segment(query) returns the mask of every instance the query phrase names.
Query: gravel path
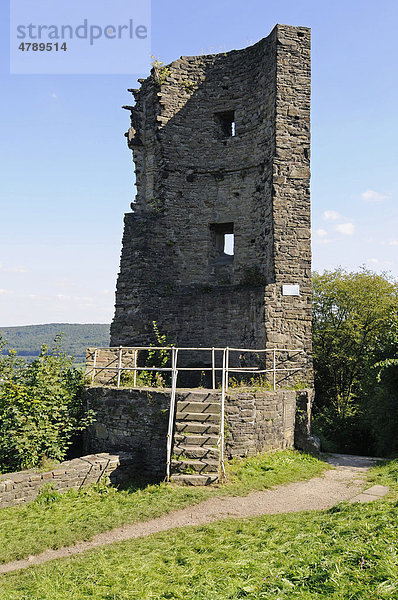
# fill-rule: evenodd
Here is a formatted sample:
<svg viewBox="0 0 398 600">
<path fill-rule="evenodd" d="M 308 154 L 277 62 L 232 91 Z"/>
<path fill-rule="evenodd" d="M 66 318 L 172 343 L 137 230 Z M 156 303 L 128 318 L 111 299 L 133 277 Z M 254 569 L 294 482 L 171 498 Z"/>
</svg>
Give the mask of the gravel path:
<svg viewBox="0 0 398 600">
<path fill-rule="evenodd" d="M 364 499 L 360 493 L 364 486 L 364 476 L 368 468 L 380 459 L 336 454 L 324 459 L 336 468 L 326 471 L 323 475 L 307 480 L 280 486 L 269 490 L 251 493 L 244 497 L 214 497 L 193 506 L 164 515 L 158 518 L 125 526 L 94 536 L 91 540 L 55 550 L 47 550 L 40 554 L 29 558 L 0 565 L 0 574 L 26 568 L 33 565 L 38 565 L 51 560 L 78 554 L 97 547 L 176 528 L 191 525 L 199 525 L 227 518 L 244 518 L 263 515 L 296 512 L 307 510 L 323 510 L 331 507 L 340 501 L 354 499 L 358 496 L 359 501 L 369 501 L 376 498 L 372 495 Z M 385 494 L 388 489 L 378 490 L 377 497 Z"/>
</svg>

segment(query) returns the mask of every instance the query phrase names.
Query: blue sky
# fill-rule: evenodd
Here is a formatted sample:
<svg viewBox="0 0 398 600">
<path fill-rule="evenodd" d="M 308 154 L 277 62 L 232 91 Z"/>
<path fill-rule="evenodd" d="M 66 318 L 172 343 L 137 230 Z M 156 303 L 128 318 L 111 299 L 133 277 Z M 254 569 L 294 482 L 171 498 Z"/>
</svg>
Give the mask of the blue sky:
<svg viewBox="0 0 398 600">
<path fill-rule="evenodd" d="M 6 1 L 0 7 L 1 145 L 0 326 L 58 322 L 110 322 L 113 315 L 115 282 L 118 270 L 124 216 L 134 196 L 133 162 L 123 135 L 129 125 L 129 113 L 120 107 L 133 101 L 126 88 L 135 87 L 139 75 L 9 75 L 9 15 Z M 181 56 L 208 53 L 245 47 L 267 35 L 277 22 L 312 27 L 312 177 L 313 265 L 315 270 L 332 269 L 340 265 L 353 271 L 365 265 L 376 271 L 389 271 L 398 278 L 397 139 L 398 56 L 397 43 L 398 3 L 394 0 L 352 0 L 324 2 L 317 0 L 248 0 L 244 3 L 233 0 L 184 0 L 152 0 L 152 53 L 166 63 Z"/>
</svg>

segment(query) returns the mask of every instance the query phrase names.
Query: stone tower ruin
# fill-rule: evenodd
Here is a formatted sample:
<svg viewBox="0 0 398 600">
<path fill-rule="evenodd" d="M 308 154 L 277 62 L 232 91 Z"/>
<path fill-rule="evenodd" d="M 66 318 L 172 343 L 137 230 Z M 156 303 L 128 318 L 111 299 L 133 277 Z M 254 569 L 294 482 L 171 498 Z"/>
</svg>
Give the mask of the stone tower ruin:
<svg viewBox="0 0 398 600">
<path fill-rule="evenodd" d="M 126 136 L 134 157 L 137 193 L 130 212 L 125 215 L 123 246 L 117 286 L 115 315 L 111 328 L 111 346 L 144 346 L 154 341 L 153 322 L 177 346 L 259 348 L 296 348 L 304 350 L 307 382 L 312 378 L 311 340 L 310 167 L 310 32 L 309 28 L 277 25 L 268 37 L 245 49 L 212 55 L 182 57 L 166 66 L 155 64 L 149 77 L 141 81 L 140 89 L 131 90 L 136 101 L 131 110 L 131 126 Z"/>
</svg>

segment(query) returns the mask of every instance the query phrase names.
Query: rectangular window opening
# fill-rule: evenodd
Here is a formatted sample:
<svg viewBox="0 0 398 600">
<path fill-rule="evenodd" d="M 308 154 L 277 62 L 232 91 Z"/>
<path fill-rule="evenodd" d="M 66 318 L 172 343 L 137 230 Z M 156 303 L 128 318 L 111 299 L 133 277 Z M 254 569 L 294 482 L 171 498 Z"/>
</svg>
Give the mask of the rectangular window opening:
<svg viewBox="0 0 398 600">
<path fill-rule="evenodd" d="M 233 261 L 234 253 L 234 223 L 218 223 L 216 224 L 210 224 L 211 237 L 212 241 L 210 258 L 213 264 L 226 264 Z"/>
<path fill-rule="evenodd" d="M 226 111 L 215 113 L 215 117 L 218 128 L 218 136 L 221 138 L 232 137 L 236 137 L 236 132 L 235 111 L 231 110 L 230 111 Z"/>
</svg>

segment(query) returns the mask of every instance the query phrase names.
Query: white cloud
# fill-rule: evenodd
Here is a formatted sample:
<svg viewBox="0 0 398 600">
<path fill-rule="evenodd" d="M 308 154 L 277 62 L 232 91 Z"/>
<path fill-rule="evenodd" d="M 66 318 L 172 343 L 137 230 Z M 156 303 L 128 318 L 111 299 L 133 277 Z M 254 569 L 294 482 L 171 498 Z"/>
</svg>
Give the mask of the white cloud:
<svg viewBox="0 0 398 600">
<path fill-rule="evenodd" d="M 97 306 L 93 298 L 88 296 L 77 296 L 67 295 L 59 293 L 54 295 L 57 301 L 60 301 L 60 303 L 64 303 L 64 305 L 59 304 L 59 306 L 63 306 L 66 304 L 72 305 L 77 305 L 81 308 L 91 308 Z"/>
<path fill-rule="evenodd" d="M 342 218 L 342 216 L 337 211 L 331 210 L 327 210 L 323 212 L 323 219 L 326 220 L 337 220 Z"/>
<path fill-rule="evenodd" d="M 52 93 L 51 96 L 51 98 L 56 99 L 59 97 L 54 93 Z"/>
<path fill-rule="evenodd" d="M 11 273 L 26 273 L 27 271 L 26 267 L 22 266 L 14 266 L 16 267 L 11 267 L 7 269 L 5 269 L 6 272 Z"/>
<path fill-rule="evenodd" d="M 26 267 L 22 266 L 6 267 L 1 263 L 0 264 L 0 271 L 4 273 L 26 273 L 27 271 Z"/>
<path fill-rule="evenodd" d="M 394 238 L 393 238 L 389 240 L 388 241 L 384 240 L 380 242 L 380 245 L 383 246 L 398 246 L 398 239 Z"/>
<path fill-rule="evenodd" d="M 347 222 L 348 223 L 343 223 L 339 224 L 336 226 L 336 230 L 340 233 L 344 235 L 353 235 L 355 231 L 355 226 L 353 223 Z"/>
<path fill-rule="evenodd" d="M 376 202 L 381 202 L 387 199 L 391 196 L 389 195 L 382 194 L 376 191 L 368 189 L 360 195 L 365 202 L 373 203 Z"/>
<path fill-rule="evenodd" d="M 315 231 L 315 235 L 320 238 L 325 238 L 328 234 L 328 232 L 324 229 L 320 228 Z"/>
<path fill-rule="evenodd" d="M 4 289 L 0 289 L 0 295 L 6 295 L 12 293 L 8 290 Z"/>
<path fill-rule="evenodd" d="M 394 262 L 387 260 L 381 260 L 377 258 L 373 257 L 371 258 L 367 258 L 365 262 L 366 264 L 370 266 L 377 267 L 380 269 L 389 269 L 394 266 Z"/>
</svg>

